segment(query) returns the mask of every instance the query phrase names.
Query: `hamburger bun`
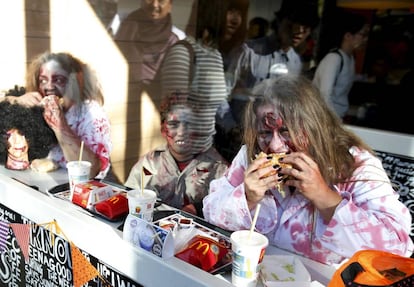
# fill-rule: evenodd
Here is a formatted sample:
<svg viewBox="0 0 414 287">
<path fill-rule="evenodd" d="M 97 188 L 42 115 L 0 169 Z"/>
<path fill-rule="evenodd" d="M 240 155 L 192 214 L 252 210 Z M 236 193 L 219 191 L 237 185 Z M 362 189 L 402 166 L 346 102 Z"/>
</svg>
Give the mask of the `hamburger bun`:
<svg viewBox="0 0 414 287">
<path fill-rule="evenodd" d="M 280 162 L 280 158 L 284 157 L 287 153 L 275 153 L 267 154 L 263 152 L 261 152 L 255 157 L 258 158 L 265 158 L 270 157 L 272 158 L 260 166 L 260 168 L 263 168 L 271 166 L 278 165 L 283 168 L 292 168 L 292 166 L 293 165 L 282 162 Z M 282 195 L 285 198 L 285 194 L 283 190 L 283 180 L 287 179 L 290 176 L 286 175 L 283 175 L 281 181 L 276 186 L 278 190 Z M 277 172 L 274 168 L 273 170 L 266 174 L 263 178 L 264 178 L 268 177 L 277 173 Z"/>
</svg>

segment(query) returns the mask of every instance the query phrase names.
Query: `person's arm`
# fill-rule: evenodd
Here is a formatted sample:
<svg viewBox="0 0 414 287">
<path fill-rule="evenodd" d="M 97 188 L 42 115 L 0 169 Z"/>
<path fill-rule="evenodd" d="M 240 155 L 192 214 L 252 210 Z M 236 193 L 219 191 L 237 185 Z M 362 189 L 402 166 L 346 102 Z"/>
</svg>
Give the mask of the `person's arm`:
<svg viewBox="0 0 414 287">
<path fill-rule="evenodd" d="M 252 223 L 252 220 L 256 207 L 249 209 L 248 203 L 246 198 L 244 180 L 247 161 L 246 147 L 244 145 L 234 159 L 230 167 L 223 176 L 215 180 L 211 181 L 209 193 L 203 200 L 203 213 L 206 220 L 211 223 L 228 230 L 232 230 L 249 229 Z M 277 221 L 277 212 L 275 202 L 272 196 L 266 196 L 260 200 L 261 207 L 259 217 L 257 221 L 256 228 L 259 232 L 268 233 L 274 229 Z"/>
<path fill-rule="evenodd" d="M 135 189 L 141 189 L 141 183 L 143 163 L 143 159 L 140 159 L 132 168 L 124 185 L 130 188 Z"/>
<path fill-rule="evenodd" d="M 46 122 L 54 132 L 63 155 L 64 159 L 66 162 L 78 160 L 81 152 L 82 140 L 70 127 L 67 122 L 64 114 L 60 107 L 56 104 L 46 104 L 45 107 L 44 118 Z M 61 163 L 58 161 L 63 160 L 63 158 L 57 159 L 49 154 L 48 158 L 38 159 L 34 159 L 31 164 L 31 169 L 41 172 L 49 172 L 58 168 Z M 91 166 L 90 177 L 94 177 L 97 176 L 101 169 L 101 162 L 99 159 L 98 155 L 93 152 L 87 142 L 83 147 L 82 154 L 82 160 L 91 162 Z"/>
<path fill-rule="evenodd" d="M 319 89 L 321 94 L 329 105 L 332 107 L 332 97 L 335 86 L 335 82 L 340 69 L 341 58 L 338 54 L 334 53 L 328 53 L 322 60 L 317 67 L 313 81 L 313 84 Z"/>
<path fill-rule="evenodd" d="M 364 164 L 353 173 L 356 178 L 367 178 L 371 181 L 356 183 L 351 195 L 350 200 L 346 200 L 347 204 L 344 210 L 338 212 L 338 216 L 334 216 L 333 220 L 339 219 L 345 223 L 352 221 L 351 228 L 346 230 L 349 232 L 355 231 L 355 237 L 363 239 L 357 244 L 357 248 L 361 249 L 367 242 L 362 241 L 369 240 L 373 244 L 375 249 L 386 250 L 392 250 L 398 254 L 404 255 L 411 254 L 413 250 L 413 244 L 409 235 L 411 228 L 412 220 L 409 209 L 398 199 L 398 193 L 395 192 L 382 165 L 381 161 L 368 153 L 359 156 Z M 346 218 L 345 216 L 344 211 L 348 212 L 353 216 Z M 371 236 L 366 237 L 367 233 Z"/>
<path fill-rule="evenodd" d="M 95 102 L 88 104 L 83 108 L 83 112 L 80 116 L 79 124 L 75 127 L 70 127 L 63 112 L 59 106 L 56 97 L 54 100 L 46 101 L 44 117 L 46 121 L 55 133 L 56 137 L 61 148 L 66 161 L 78 160 L 80 154 L 81 142 L 84 141 L 84 145 L 82 155 L 82 159 L 92 162 L 91 177 L 103 177 L 109 168 L 109 157 L 112 147 L 110 136 L 110 126 L 109 121 L 102 108 Z"/>
<path fill-rule="evenodd" d="M 409 235 L 411 229 L 412 219 L 409 211 L 398 198 L 398 194 L 394 190 L 380 161 L 367 152 L 358 153 L 358 158 L 364 163 L 354 173 L 349 183 L 337 185 L 338 192 L 342 195 L 343 199 L 336 209 L 332 219 L 327 223 L 326 228 L 318 228 L 315 233 L 331 248 L 349 257 L 357 250 L 364 249 L 368 246 L 373 249 L 390 251 L 405 256 L 410 256 L 413 250 L 413 244 Z M 324 226 L 320 221 L 319 227 Z"/>
<path fill-rule="evenodd" d="M 282 63 L 283 61 L 279 53 L 274 51 L 272 54 L 262 55 L 257 54 L 250 48 L 246 44 L 242 44 L 242 51 L 238 63 L 237 69 L 241 72 L 238 73 L 245 78 L 250 79 L 250 83 L 246 84 L 251 88 L 256 83 L 265 79 L 269 78 L 270 74 L 270 70 L 272 66 L 276 63 Z M 252 82 L 251 78 L 255 79 L 254 83 Z"/>
<path fill-rule="evenodd" d="M 220 227 L 229 230 L 248 229 L 250 224 L 250 213 L 247 204 L 246 198 L 244 194 L 243 179 L 244 171 L 244 167 L 235 162 L 236 158 L 229 168 L 229 173 L 217 179 L 211 181 L 209 194 L 203 199 L 203 211 L 204 217 L 207 221 Z M 235 194 L 239 194 L 239 196 L 235 196 Z"/>
<path fill-rule="evenodd" d="M 42 96 L 37 92 L 28 92 L 23 95 L 19 96 L 15 96 L 9 95 L 2 97 L 0 97 L 0 102 L 3 101 L 7 101 L 13 104 L 19 104 L 24 106 L 31 107 L 40 105 L 42 100 Z"/>
</svg>

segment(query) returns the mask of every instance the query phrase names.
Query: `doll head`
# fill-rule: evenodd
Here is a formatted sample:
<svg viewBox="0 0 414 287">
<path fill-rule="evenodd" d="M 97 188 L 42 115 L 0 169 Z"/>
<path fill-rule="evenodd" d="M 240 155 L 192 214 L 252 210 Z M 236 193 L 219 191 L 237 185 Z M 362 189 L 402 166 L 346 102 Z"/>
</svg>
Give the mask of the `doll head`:
<svg viewBox="0 0 414 287">
<path fill-rule="evenodd" d="M 7 135 L 8 148 L 7 151 L 8 155 L 7 156 L 6 167 L 10 169 L 20 170 L 27 169 L 29 166 L 28 152 L 29 146 L 24 134 L 23 134 L 17 129 L 13 128 L 13 129 L 7 131 L 6 135 Z"/>
<path fill-rule="evenodd" d="M 43 108 L 39 107 L 34 107 L 30 108 L 17 104 L 12 104 L 6 101 L 0 103 L 0 132 L 1 136 L 0 145 L 0 163 L 11 169 L 26 169 L 33 159 L 46 157 L 50 149 L 57 141 L 53 131 L 49 127 L 43 119 Z"/>
</svg>

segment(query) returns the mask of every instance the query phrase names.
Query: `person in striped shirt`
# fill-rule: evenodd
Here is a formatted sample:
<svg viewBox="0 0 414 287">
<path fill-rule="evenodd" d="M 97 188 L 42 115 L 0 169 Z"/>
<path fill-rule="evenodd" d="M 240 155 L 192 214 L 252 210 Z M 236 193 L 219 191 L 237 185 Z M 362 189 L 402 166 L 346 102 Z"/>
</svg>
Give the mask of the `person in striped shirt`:
<svg viewBox="0 0 414 287">
<path fill-rule="evenodd" d="M 190 22 L 186 30 L 187 37 L 184 40 L 187 44 L 180 43 L 172 46 L 166 54 L 162 65 L 160 68 L 162 97 L 168 97 L 175 93 L 188 94 L 188 102 L 192 105 L 194 114 L 191 120 L 195 131 L 193 141 L 193 153 L 196 154 L 207 150 L 213 146 L 214 136 L 216 132 L 216 113 L 219 106 L 227 102 L 227 94 L 222 57 L 217 48 L 220 35 L 220 31 L 225 12 L 225 1 L 217 0 L 200 0 L 197 5 L 193 5 L 192 16 L 190 19 L 197 19 L 196 25 Z"/>
</svg>

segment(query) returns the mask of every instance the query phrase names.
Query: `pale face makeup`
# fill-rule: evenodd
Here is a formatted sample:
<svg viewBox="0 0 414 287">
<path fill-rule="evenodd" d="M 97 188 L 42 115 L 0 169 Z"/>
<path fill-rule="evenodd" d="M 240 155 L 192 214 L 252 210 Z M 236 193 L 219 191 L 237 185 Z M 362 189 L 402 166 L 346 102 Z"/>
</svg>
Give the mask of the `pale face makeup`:
<svg viewBox="0 0 414 287">
<path fill-rule="evenodd" d="M 257 116 L 258 120 L 257 127 L 258 136 L 257 138 L 258 144 L 261 150 L 267 154 L 272 153 L 284 153 L 294 149 L 292 149 L 293 145 L 287 128 L 284 124 L 282 120 L 278 115 L 277 111 L 270 105 L 258 107 Z"/>
<path fill-rule="evenodd" d="M 166 120 L 164 124 L 164 132 L 170 151 L 174 157 L 178 161 L 185 161 L 190 159 L 193 157 L 192 152 L 191 139 L 191 135 L 192 131 L 190 122 L 191 114 L 191 110 L 188 108 L 178 108 L 169 112 L 167 116 Z"/>
<path fill-rule="evenodd" d="M 142 5 L 143 9 L 147 12 L 150 17 L 155 20 L 164 18 L 171 12 L 172 8 L 172 0 L 142 0 Z"/>
<path fill-rule="evenodd" d="M 59 63 L 53 60 L 42 65 L 39 75 L 39 91 L 43 97 L 51 95 L 55 95 L 62 98 L 65 92 L 69 74 L 61 67 Z"/>
</svg>

